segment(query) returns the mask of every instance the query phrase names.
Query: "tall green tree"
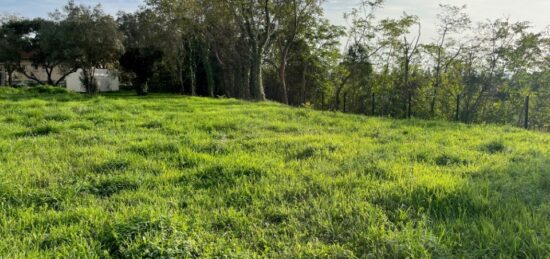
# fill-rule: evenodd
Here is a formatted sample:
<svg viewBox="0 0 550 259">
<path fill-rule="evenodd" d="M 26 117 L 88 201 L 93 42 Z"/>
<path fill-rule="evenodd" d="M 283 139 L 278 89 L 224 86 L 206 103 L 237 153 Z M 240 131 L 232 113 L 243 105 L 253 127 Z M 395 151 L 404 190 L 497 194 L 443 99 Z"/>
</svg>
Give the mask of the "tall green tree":
<svg viewBox="0 0 550 259">
<path fill-rule="evenodd" d="M 332 77 L 337 71 L 337 67 L 341 60 L 342 56 L 340 52 L 340 39 L 345 35 L 345 31 L 343 27 L 331 24 L 327 19 L 318 17 L 315 19 L 311 20 L 311 24 L 299 39 L 292 49 L 290 55 L 290 71 L 294 71 L 295 78 L 289 85 L 290 103 L 296 105 L 304 105 L 311 102 L 317 108 L 325 109 L 328 105 L 333 95 L 334 87 Z"/>
<path fill-rule="evenodd" d="M 6 71 L 7 77 L 7 83 L 9 86 L 13 85 L 13 74 L 20 66 L 22 59 L 22 53 L 24 50 L 25 42 L 22 37 L 27 32 L 23 32 L 17 28 L 20 21 L 12 20 L 2 24 L 0 28 L 0 62 L 3 66 Z"/>
<path fill-rule="evenodd" d="M 114 18 L 104 12 L 100 5 L 93 7 L 82 5 L 77 5 L 71 0 L 67 4 L 62 11 L 57 11 L 55 16 L 61 19 L 60 23 L 66 30 L 69 48 L 74 51 L 74 55 L 78 57 L 74 60 L 69 60 L 69 66 L 82 69 L 82 81 L 88 93 L 92 94 L 97 91 L 97 83 L 95 79 L 95 70 L 99 68 L 115 68 L 119 59 L 123 52 L 124 48 L 122 41 L 122 35 Z"/>
<path fill-rule="evenodd" d="M 288 88 L 286 74 L 289 57 L 291 50 L 296 43 L 298 39 L 305 31 L 307 25 L 312 25 L 312 21 L 322 13 L 321 2 L 320 0 L 289 0 L 287 4 L 282 6 L 280 11 L 280 20 L 281 28 L 278 33 L 274 44 L 277 51 L 276 55 L 278 60 L 277 64 L 275 65 L 277 69 L 283 97 L 282 102 L 289 105 Z"/>
<path fill-rule="evenodd" d="M 42 69 L 46 74 L 46 79 L 40 78 L 22 68 L 20 70 L 26 77 L 40 84 L 57 85 L 64 81 L 67 76 L 75 71 L 79 68 L 73 64 L 73 60 L 79 59 L 79 53 L 72 42 L 74 35 L 68 34 L 68 28 L 58 20 L 51 20 L 35 19 L 33 22 L 36 28 L 34 38 L 29 53 L 31 53 L 30 60 L 35 68 Z M 55 74 L 59 74 L 58 78 L 54 78 Z"/>
<path fill-rule="evenodd" d="M 156 22 L 156 16 L 151 10 L 146 9 L 131 13 L 120 13 L 118 20 L 119 28 L 123 34 L 123 40 L 125 48 L 125 52 L 120 59 L 120 64 L 124 69 L 132 74 L 132 83 L 138 95 L 146 95 L 148 92 L 148 83 L 154 72 L 155 64 L 162 59 L 161 49 L 157 47 L 159 26 Z"/>
<path fill-rule="evenodd" d="M 204 0 L 186 0 L 182 1 L 174 0 L 148 0 L 147 5 L 157 16 L 157 21 L 160 25 L 161 37 L 158 43 L 165 57 L 162 62 L 174 72 L 180 85 L 180 92 L 195 95 L 197 94 L 197 89 L 199 69 L 201 65 L 206 71 L 208 79 L 207 91 L 209 96 L 214 96 L 214 77 L 209 57 L 211 48 L 206 33 L 207 18 L 211 12 L 215 12 L 217 6 L 216 1 Z M 188 90 L 185 89 L 188 84 Z"/>
<path fill-rule="evenodd" d="M 245 42 L 249 50 L 250 62 L 250 79 L 249 81 L 252 98 L 258 100 L 266 100 L 264 85 L 263 84 L 262 69 L 266 56 L 271 50 L 275 34 L 280 29 L 281 15 L 278 11 L 283 10 L 285 5 L 290 4 L 288 1 L 264 0 L 224 0 L 231 13 L 239 26 L 241 33 L 246 36 Z"/>
</svg>

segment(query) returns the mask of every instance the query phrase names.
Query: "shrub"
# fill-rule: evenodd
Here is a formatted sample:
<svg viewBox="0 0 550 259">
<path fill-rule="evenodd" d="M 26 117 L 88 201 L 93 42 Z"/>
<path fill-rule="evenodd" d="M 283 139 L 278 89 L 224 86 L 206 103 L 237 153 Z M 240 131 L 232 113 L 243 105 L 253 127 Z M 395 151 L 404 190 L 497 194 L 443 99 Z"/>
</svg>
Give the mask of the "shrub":
<svg viewBox="0 0 550 259">
<path fill-rule="evenodd" d="M 503 152 L 505 151 L 506 147 L 503 141 L 499 140 L 494 140 L 496 141 L 492 141 L 482 146 L 482 150 L 491 154 L 493 154 Z"/>
</svg>

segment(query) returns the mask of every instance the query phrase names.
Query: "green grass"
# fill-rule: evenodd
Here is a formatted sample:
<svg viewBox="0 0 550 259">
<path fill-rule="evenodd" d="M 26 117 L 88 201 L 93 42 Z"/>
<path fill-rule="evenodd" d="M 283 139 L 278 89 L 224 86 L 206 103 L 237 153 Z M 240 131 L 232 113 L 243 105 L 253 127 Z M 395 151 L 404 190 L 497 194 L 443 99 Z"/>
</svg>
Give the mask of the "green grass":
<svg viewBox="0 0 550 259">
<path fill-rule="evenodd" d="M 204 257 L 223 256 L 239 258 L 256 257 L 337 257 L 341 258 L 370 257 L 520 257 L 544 258 L 550 256 L 550 135 L 510 127 L 478 126 L 419 120 L 403 121 L 290 108 L 273 103 L 251 103 L 229 99 L 209 99 L 164 95 L 136 97 L 119 94 L 91 98 L 48 88 L 20 90 L 0 87 L 0 257 L 12 258 L 31 257 Z"/>
</svg>

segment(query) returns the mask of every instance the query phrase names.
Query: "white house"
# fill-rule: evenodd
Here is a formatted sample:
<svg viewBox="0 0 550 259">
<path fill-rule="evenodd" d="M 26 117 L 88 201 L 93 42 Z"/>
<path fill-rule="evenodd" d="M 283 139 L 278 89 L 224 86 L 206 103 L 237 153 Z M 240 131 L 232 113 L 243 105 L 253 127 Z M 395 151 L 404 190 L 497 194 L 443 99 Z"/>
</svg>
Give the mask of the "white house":
<svg viewBox="0 0 550 259">
<path fill-rule="evenodd" d="M 120 84 L 119 80 L 118 73 L 115 71 L 104 69 L 95 69 L 94 76 L 96 83 L 97 83 L 98 91 L 103 92 L 111 92 L 120 90 Z M 65 79 L 67 89 L 72 91 L 79 92 L 86 92 L 86 89 L 82 83 L 81 79 L 82 75 L 82 70 L 78 68 L 78 71 L 69 75 Z"/>
</svg>

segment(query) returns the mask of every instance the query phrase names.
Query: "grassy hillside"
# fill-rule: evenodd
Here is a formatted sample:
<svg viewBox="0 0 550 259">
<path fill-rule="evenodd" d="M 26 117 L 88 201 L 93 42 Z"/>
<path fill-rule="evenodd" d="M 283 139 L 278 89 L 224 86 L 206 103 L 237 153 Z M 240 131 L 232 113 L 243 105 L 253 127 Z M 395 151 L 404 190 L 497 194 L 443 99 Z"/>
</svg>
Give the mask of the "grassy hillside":
<svg viewBox="0 0 550 259">
<path fill-rule="evenodd" d="M 550 135 L 508 127 L 478 126 L 414 120 L 404 121 L 338 114 L 286 107 L 272 103 L 250 103 L 228 99 L 220 100 L 159 95 L 140 97 L 115 95 L 89 98 L 47 88 L 20 90 L 0 88 L 0 257 L 159 257 L 207 256 L 252 257 L 421 257 L 435 256 L 498 257 L 550 257 Z"/>
</svg>

